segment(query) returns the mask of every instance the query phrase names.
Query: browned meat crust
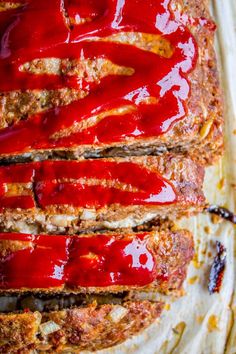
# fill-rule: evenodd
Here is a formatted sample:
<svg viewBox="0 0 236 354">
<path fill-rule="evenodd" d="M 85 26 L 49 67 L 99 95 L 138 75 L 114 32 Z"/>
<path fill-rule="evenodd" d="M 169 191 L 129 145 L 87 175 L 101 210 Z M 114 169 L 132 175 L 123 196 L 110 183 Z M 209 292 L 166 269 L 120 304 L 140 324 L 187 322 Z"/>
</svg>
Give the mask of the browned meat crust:
<svg viewBox="0 0 236 354">
<path fill-rule="evenodd" d="M 198 23 L 197 27 L 193 25 L 189 27 L 198 43 L 199 49 L 199 57 L 196 68 L 189 76 L 191 84 L 191 94 L 187 104 L 189 111 L 189 115 L 185 120 L 175 125 L 173 130 L 170 135 L 170 139 L 175 139 L 177 136 L 183 144 L 181 148 L 193 157 L 198 159 L 202 162 L 213 163 L 217 157 L 221 155 L 223 151 L 223 109 L 222 94 L 220 87 L 216 56 L 214 48 L 214 32 L 207 26 L 202 26 Z M 176 0 L 176 7 L 181 6 L 182 13 L 187 14 L 191 18 L 195 18 L 211 19 L 209 12 L 209 0 L 202 1 L 190 0 Z M 175 6 L 175 0 L 172 5 Z M 192 149 L 188 148 L 192 145 Z"/>
<path fill-rule="evenodd" d="M 222 154 L 223 146 L 223 135 L 222 100 L 218 76 L 216 58 L 214 50 L 214 32 L 209 26 L 189 20 L 188 26 L 197 40 L 199 48 L 199 58 L 196 69 L 189 75 L 191 86 L 191 94 L 187 103 L 188 109 L 188 114 L 186 118 L 174 124 L 170 131 L 159 137 L 154 139 L 145 139 L 138 142 L 128 140 L 125 144 L 106 145 L 96 148 L 94 146 L 84 147 L 69 150 L 65 149 L 45 151 L 32 151 L 28 154 L 22 154 L 15 159 L 34 159 L 37 157 L 62 156 L 77 158 L 83 155 L 87 157 L 121 156 L 128 155 L 158 154 L 168 150 L 181 151 L 190 155 L 203 163 L 211 163 L 215 161 L 218 156 Z M 40 111 L 56 106 L 69 104 L 70 102 L 79 98 L 81 91 L 77 97 L 74 89 L 71 93 L 66 89 L 59 92 L 57 91 L 36 91 L 1 93 L 1 116 L 2 126 L 6 126 L 16 120 L 26 119 L 28 115 Z M 208 1 L 184 0 L 172 0 L 172 7 L 182 13 L 186 14 L 190 19 L 203 18 L 210 19 L 208 8 Z M 105 66 L 99 66 L 100 72 L 109 72 L 109 68 L 115 72 L 110 63 Z M 31 70 L 36 71 L 45 66 L 41 63 L 36 63 Z M 77 64 L 73 63 L 67 63 L 71 70 L 75 70 Z M 14 159 L 11 155 L 5 159 Z M 54 62 L 53 70 L 56 70 Z M 136 45 L 140 45 L 137 40 Z M 58 64 L 56 61 L 56 69 Z"/>
<path fill-rule="evenodd" d="M 152 255 L 155 263 L 153 271 L 156 275 L 153 281 L 147 285 L 121 285 L 99 286 L 93 287 L 89 286 L 85 287 L 64 285 L 58 288 L 36 289 L 19 288 L 15 289 L 6 289 L 12 292 L 18 291 L 21 293 L 30 291 L 35 292 L 53 293 L 57 292 L 70 293 L 89 293 L 110 292 L 117 293 L 131 290 L 152 291 L 166 293 L 170 293 L 174 292 L 175 295 L 181 295 L 183 283 L 186 277 L 187 268 L 193 257 L 194 248 L 193 247 L 193 239 L 191 234 L 188 230 L 170 231 L 164 231 L 147 233 L 145 237 L 145 243 L 148 254 Z M 38 249 L 32 240 L 27 246 L 25 241 L 2 240 L 0 235 L 0 253 L 1 257 L 5 254 L 8 258 L 13 253 L 21 249 L 23 250 L 27 248 Z M 129 233 L 111 234 L 110 232 L 110 236 L 114 235 L 117 240 L 130 240 L 130 243 L 137 241 L 137 235 Z M 67 251 L 68 257 L 67 263 L 64 266 L 65 271 L 72 263 L 74 268 L 73 254 L 69 251 L 73 248 L 73 240 L 71 246 Z M 34 263 L 33 267 L 40 270 L 40 264 Z M 3 260 L 4 267 L 8 267 L 7 262 L 3 256 Z M 1 280 L 0 282 L 0 293 L 7 291 L 4 287 L 1 290 Z M 78 257 L 78 272 L 84 270 L 79 270 L 80 266 Z M 86 235 L 86 237 L 94 237 L 94 235 Z M 75 238 L 84 237 L 85 236 L 75 236 Z M 4 275 L 4 282 L 8 282 Z M 56 254 L 56 243 L 55 248 L 54 254 Z M 97 253 L 95 247 L 93 252 Z M 87 277 L 90 277 L 89 272 Z"/>
<path fill-rule="evenodd" d="M 110 229 L 114 229 L 126 227 L 134 227 L 157 217 L 162 218 L 168 217 L 171 212 L 172 219 L 184 215 L 190 215 L 203 209 L 205 205 L 205 201 L 202 190 L 204 172 L 203 168 L 196 164 L 191 160 L 182 156 L 168 154 L 156 157 L 134 157 L 109 159 L 102 161 L 127 162 L 132 162 L 159 174 L 174 186 L 177 197 L 177 201 L 172 204 L 156 205 L 136 205 L 122 206 L 122 209 L 119 204 L 108 205 L 101 208 L 84 209 L 71 206 L 49 206 L 44 209 L 38 208 L 25 210 L 17 209 L 3 209 L 0 214 L 0 225 L 1 231 L 9 231 L 38 233 L 42 232 L 53 233 L 63 233 L 67 232 L 72 233 L 92 231 L 106 228 Z M 0 167 L 7 171 L 8 167 Z M 113 182 L 115 186 L 115 180 L 109 183 L 109 185 Z M 106 186 L 106 181 L 101 182 Z M 68 161 L 68 164 L 73 163 Z"/>
<path fill-rule="evenodd" d="M 27 353 L 31 350 L 39 350 L 50 353 L 61 352 L 65 350 L 76 352 L 83 350 L 95 351 L 116 345 L 124 341 L 144 329 L 156 320 L 160 316 L 163 306 L 161 302 L 153 303 L 147 301 L 133 302 L 128 301 L 121 305 L 110 305 L 110 304 L 99 306 L 95 303 L 83 308 L 77 308 L 48 313 L 31 312 L 19 314 L 0 315 L 0 353 Z"/>
<path fill-rule="evenodd" d="M 9 353 L 14 352 L 19 349 L 25 346 L 26 347 L 36 340 L 36 335 L 37 331 L 40 323 L 41 317 L 39 313 L 26 313 L 18 315 L 19 314 L 0 315 L 0 353 Z"/>
</svg>

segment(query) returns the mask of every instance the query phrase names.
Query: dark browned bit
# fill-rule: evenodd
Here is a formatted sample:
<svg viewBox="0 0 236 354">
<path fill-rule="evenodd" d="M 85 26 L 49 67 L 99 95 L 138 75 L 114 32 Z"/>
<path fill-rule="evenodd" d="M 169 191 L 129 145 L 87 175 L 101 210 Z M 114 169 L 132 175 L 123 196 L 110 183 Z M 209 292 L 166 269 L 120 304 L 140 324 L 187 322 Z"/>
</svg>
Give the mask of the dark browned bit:
<svg viewBox="0 0 236 354">
<path fill-rule="evenodd" d="M 236 224 L 236 215 L 232 212 L 227 209 L 226 208 L 215 205 L 211 205 L 205 210 L 208 212 L 212 214 L 213 214 L 217 215 L 226 220 L 232 222 L 230 223 Z"/>
<path fill-rule="evenodd" d="M 218 241 L 216 242 L 217 254 L 214 259 L 210 272 L 208 287 L 209 292 L 210 294 L 211 295 L 215 293 L 219 293 L 222 284 L 226 263 L 226 249 L 221 242 Z"/>
<path fill-rule="evenodd" d="M 58 311 L 75 307 L 84 307 L 94 302 L 96 302 L 98 306 L 106 304 L 118 305 L 122 305 L 123 302 L 128 301 L 129 297 L 129 293 L 125 292 L 113 294 L 109 293 L 95 294 L 76 294 L 56 293 L 52 294 L 38 293 L 10 293 L 4 292 L 0 294 L 0 313 L 20 312 L 27 309 L 31 311 L 48 312 L 53 311 Z"/>
</svg>

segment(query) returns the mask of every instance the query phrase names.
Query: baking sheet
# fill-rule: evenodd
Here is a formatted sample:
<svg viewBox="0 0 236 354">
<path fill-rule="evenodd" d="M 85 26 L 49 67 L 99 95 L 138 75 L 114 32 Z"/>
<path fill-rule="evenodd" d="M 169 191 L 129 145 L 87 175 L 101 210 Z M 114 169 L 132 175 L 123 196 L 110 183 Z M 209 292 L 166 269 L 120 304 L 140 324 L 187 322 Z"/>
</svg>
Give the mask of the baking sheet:
<svg viewBox="0 0 236 354">
<path fill-rule="evenodd" d="M 190 219 L 181 221 L 179 225 L 192 230 L 195 239 L 196 255 L 190 267 L 185 285 L 186 295 L 178 300 L 169 297 L 165 297 L 167 304 L 164 312 L 159 322 L 155 323 L 139 335 L 114 348 L 98 352 L 118 354 L 124 353 L 147 354 L 220 354 L 224 353 L 231 354 L 236 354 L 236 320 L 234 321 L 236 313 L 236 297 L 234 293 L 235 283 L 235 260 L 236 252 L 235 241 L 235 227 L 227 222 L 221 222 L 213 223 L 210 215 L 200 215 Z M 205 191 L 207 198 L 210 203 L 221 205 L 235 211 L 236 173 L 236 0 L 214 0 L 211 5 L 213 15 L 218 25 L 216 44 L 219 62 L 221 66 L 221 78 L 225 96 L 225 110 L 226 126 L 225 130 L 226 142 L 226 152 L 224 158 L 215 166 L 207 169 L 205 183 Z M 220 294 L 209 295 L 207 288 L 209 272 L 215 252 L 215 240 L 222 242 L 227 249 L 227 265 Z M 159 298 L 159 295 L 151 294 L 140 294 L 140 298 Z"/>
</svg>

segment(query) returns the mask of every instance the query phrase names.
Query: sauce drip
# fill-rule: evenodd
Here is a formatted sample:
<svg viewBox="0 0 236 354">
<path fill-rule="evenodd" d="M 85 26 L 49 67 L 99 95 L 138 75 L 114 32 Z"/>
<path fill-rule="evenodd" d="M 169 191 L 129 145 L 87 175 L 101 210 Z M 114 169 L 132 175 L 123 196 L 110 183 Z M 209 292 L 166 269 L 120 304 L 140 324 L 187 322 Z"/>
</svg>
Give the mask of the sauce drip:
<svg viewBox="0 0 236 354">
<path fill-rule="evenodd" d="M 37 206 L 43 209 L 51 205 L 71 205 L 77 207 L 94 207 L 98 208 L 111 205 L 116 203 L 124 206 L 131 205 L 155 205 L 168 204 L 176 202 L 177 196 L 173 186 L 159 174 L 148 169 L 141 165 L 123 160 L 122 162 L 118 162 L 106 160 L 84 160 L 82 161 L 46 161 L 0 167 L 0 204 L 1 210 L 8 208 L 17 208 L 28 209 Z M 13 196 L 9 196 L 5 194 L 11 184 L 25 184 L 28 196 L 20 193 Z"/>
<path fill-rule="evenodd" d="M 190 85 L 187 76 L 194 68 L 197 60 L 197 47 L 195 39 L 187 28 L 170 9 L 170 0 L 126 0 L 122 1 L 108 0 L 95 1 L 91 0 L 52 0 L 45 2 L 34 0 L 26 0 L 21 7 L 0 13 L 0 34 L 2 32 L 0 50 L 0 91 L 45 89 L 52 90 L 66 87 L 85 90 L 88 95 L 84 98 L 65 106 L 49 109 L 45 112 L 33 115 L 0 131 L 0 154 L 15 154 L 35 150 L 70 148 L 89 145 L 99 146 L 158 136 L 168 131 L 175 122 L 185 117 L 187 112 L 186 104 L 190 91 Z M 43 58 L 95 59 L 100 58 L 109 60 L 117 65 L 133 68 L 134 72 L 131 76 L 117 75 L 110 75 L 94 83 L 77 76 L 44 74 L 40 75 L 20 70 L 21 64 Z M 172 49 L 172 55 L 165 57 L 162 51 L 154 53 L 134 45 L 103 40 L 119 34 L 131 33 L 158 35 L 160 40 L 169 43 Z M 116 115 L 108 114 L 92 124 L 86 124 L 91 116 L 116 110 Z M 119 114 L 119 109 L 130 104 L 134 108 L 125 114 Z M 82 121 L 85 128 L 77 130 L 73 129 Z M 67 135 L 59 135 L 66 130 Z"/>
<path fill-rule="evenodd" d="M 4 241 L 16 241 L 31 242 L 28 246 L 24 245 L 25 248 L 10 252 L 6 255 L 0 255 L 0 289 L 33 288 L 66 287 L 71 289 L 81 287 L 102 287 L 114 285 L 124 285 L 143 286 L 151 283 L 156 279 L 167 281 L 167 274 L 162 274 L 160 269 L 157 274 L 154 256 L 148 245 L 150 241 L 150 236 L 145 233 L 141 233 L 134 236 L 109 235 L 83 236 L 52 236 L 40 235 L 8 234 L 0 234 L 0 243 Z"/>
</svg>

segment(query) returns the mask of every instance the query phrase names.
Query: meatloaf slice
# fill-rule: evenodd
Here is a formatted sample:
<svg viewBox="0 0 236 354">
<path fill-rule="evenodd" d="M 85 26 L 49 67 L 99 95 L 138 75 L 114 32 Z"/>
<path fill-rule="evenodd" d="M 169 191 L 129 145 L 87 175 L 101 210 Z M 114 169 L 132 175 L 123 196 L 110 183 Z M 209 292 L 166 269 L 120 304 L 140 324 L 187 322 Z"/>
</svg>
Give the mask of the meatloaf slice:
<svg viewBox="0 0 236 354">
<path fill-rule="evenodd" d="M 83 235 L 77 236 L 13 234 L 4 233 L 0 235 L 0 292 L 8 291 L 15 292 L 39 291 L 47 293 L 54 292 L 68 293 L 72 292 L 77 293 L 122 292 L 128 290 L 157 291 L 165 293 L 174 292 L 181 295 L 182 285 L 186 275 L 187 267 L 193 256 L 193 241 L 191 233 L 185 230 L 177 231 L 168 231 L 133 233 L 124 232 L 116 233 Z"/>
<path fill-rule="evenodd" d="M 71 161 L 46 161 L 0 167 L 0 225 L 2 231 L 13 231 L 39 233 L 43 231 L 50 233 L 74 233 L 107 228 L 113 229 L 125 227 L 134 227 L 157 217 L 164 218 L 170 216 L 174 218 L 200 211 L 204 208 L 205 202 L 202 190 L 203 177 L 204 173 L 203 168 L 196 164 L 188 158 L 167 154 L 157 157 L 134 157 Z"/>
<path fill-rule="evenodd" d="M 160 315 L 164 304 L 158 302 L 154 303 L 146 301 L 124 301 L 122 305 L 108 304 L 98 305 L 95 300 L 92 304 L 82 307 L 78 307 L 45 313 L 27 311 L 23 313 L 0 314 L 0 353 L 17 353 L 22 352 L 26 353 L 36 350 L 49 353 L 62 352 L 65 350 L 71 352 L 85 350 L 95 351 L 113 346 L 121 343 L 135 334 L 137 334 L 155 321 Z"/>
<path fill-rule="evenodd" d="M 0 63 L 0 159 L 5 160 L 36 159 L 49 156 L 98 157 L 153 154 L 158 154 L 168 150 L 182 151 L 189 154 L 203 163 L 211 163 L 222 153 L 223 139 L 222 103 L 213 42 L 215 26 L 210 17 L 207 0 L 169 0 L 162 2 L 154 0 L 127 0 L 121 5 L 119 1 L 91 1 L 89 6 L 73 2 L 55 0 L 45 3 L 35 0 L 31 0 L 23 6 L 19 3 L 8 3 L 1 5 L 0 26 L 1 30 Z M 121 9 L 118 22 L 117 8 Z M 16 24 L 15 17 L 20 19 Z"/>
</svg>

